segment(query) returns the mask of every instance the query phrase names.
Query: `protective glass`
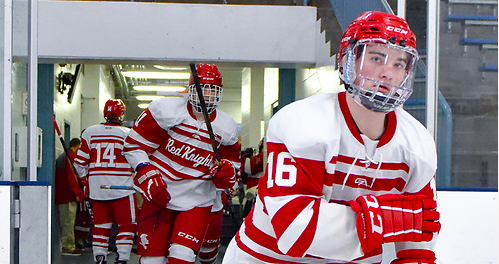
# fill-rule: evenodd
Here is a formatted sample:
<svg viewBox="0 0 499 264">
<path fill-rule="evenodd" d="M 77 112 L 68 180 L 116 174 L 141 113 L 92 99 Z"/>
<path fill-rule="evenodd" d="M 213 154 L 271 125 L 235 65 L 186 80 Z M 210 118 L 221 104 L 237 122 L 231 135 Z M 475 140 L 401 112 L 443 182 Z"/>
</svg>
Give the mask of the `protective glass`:
<svg viewBox="0 0 499 264">
<path fill-rule="evenodd" d="M 340 78 L 348 85 L 348 90 L 352 95 L 356 102 L 373 111 L 380 112 L 390 112 L 405 102 L 413 92 L 413 83 L 415 75 L 417 62 L 419 58 L 417 51 L 410 47 L 402 47 L 381 39 L 367 39 L 359 41 L 352 47 L 347 47 L 341 59 L 340 64 L 343 68 L 340 72 Z"/>
<path fill-rule="evenodd" d="M 203 92 L 203 96 L 207 109 L 208 114 L 211 114 L 219 104 L 221 100 L 223 90 L 221 86 L 210 84 L 201 84 L 201 88 Z M 188 99 L 192 106 L 193 105 L 196 112 L 202 113 L 201 103 L 200 102 L 196 88 L 194 84 L 188 86 Z"/>
</svg>

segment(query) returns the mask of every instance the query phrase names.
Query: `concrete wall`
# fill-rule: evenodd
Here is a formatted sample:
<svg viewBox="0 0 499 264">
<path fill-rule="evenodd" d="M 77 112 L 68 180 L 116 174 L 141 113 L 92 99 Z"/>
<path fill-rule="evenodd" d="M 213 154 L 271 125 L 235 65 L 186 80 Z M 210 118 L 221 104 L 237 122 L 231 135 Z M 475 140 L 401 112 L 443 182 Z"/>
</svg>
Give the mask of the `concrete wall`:
<svg viewBox="0 0 499 264">
<path fill-rule="evenodd" d="M 54 87 L 54 111 L 56 115 L 56 120 L 64 136 L 64 122 L 70 124 L 71 128 L 71 138 L 80 136 L 83 129 L 98 123 L 104 122 L 103 111 L 104 105 L 107 100 L 114 97 L 115 89 L 107 65 L 88 64 L 82 65 L 81 74 L 77 83 L 75 93 L 71 105 L 67 100 L 67 90 L 62 95 Z M 54 69 L 54 79 L 61 71 L 70 72 L 74 72 L 76 65 L 72 64 L 68 64 L 63 67 L 56 65 Z M 62 153 L 63 149 L 58 139 L 56 145 L 56 156 Z"/>
<path fill-rule="evenodd" d="M 206 61 L 236 63 L 260 63 L 310 66 L 319 63 L 335 63 L 329 54 L 329 48 L 326 44 L 324 34 L 320 34 L 320 24 L 316 21 L 316 7 L 300 6 L 216 5 L 128 2 L 56 1 L 40 1 L 38 16 L 38 48 L 39 58 L 43 61 L 91 60 L 96 61 L 154 61 L 158 62 L 175 61 Z M 14 1 L 14 35 L 15 45 L 13 51 L 14 56 L 26 56 L 27 36 L 26 1 Z"/>
</svg>

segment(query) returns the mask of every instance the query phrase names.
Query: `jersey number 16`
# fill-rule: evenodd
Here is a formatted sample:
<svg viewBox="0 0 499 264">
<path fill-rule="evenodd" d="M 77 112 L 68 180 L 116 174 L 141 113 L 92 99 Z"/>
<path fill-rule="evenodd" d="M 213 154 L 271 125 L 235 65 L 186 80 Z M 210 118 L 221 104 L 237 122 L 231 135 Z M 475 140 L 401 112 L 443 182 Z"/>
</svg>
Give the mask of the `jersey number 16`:
<svg viewBox="0 0 499 264">
<path fill-rule="evenodd" d="M 291 164 L 285 164 L 285 162 L 288 158 L 293 164 L 295 161 L 291 155 L 287 152 L 279 152 L 275 161 L 274 160 L 274 152 L 270 152 L 268 155 L 267 168 L 267 188 L 271 188 L 275 185 L 283 187 L 290 187 L 295 185 L 297 180 L 297 170 L 295 166 Z"/>
</svg>

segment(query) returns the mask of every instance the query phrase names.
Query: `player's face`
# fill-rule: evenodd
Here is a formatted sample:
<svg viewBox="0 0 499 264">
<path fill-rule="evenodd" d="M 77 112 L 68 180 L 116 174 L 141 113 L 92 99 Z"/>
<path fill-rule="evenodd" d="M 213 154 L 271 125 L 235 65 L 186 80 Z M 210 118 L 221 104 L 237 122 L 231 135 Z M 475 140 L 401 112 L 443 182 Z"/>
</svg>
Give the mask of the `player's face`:
<svg viewBox="0 0 499 264">
<path fill-rule="evenodd" d="M 216 102 L 219 95 L 219 91 L 209 84 L 201 84 L 202 91 L 203 93 L 203 97 L 206 103 L 207 104 L 214 103 Z M 195 100 L 199 100 L 197 92 L 195 93 L 193 93 L 193 97 Z"/>
<path fill-rule="evenodd" d="M 405 51 L 388 47 L 384 45 L 372 44 L 365 46 L 361 56 L 356 60 L 356 71 L 362 76 L 391 85 L 399 86 L 405 78 L 408 61 L 408 57 Z M 367 88 L 371 86 L 374 91 L 378 85 L 373 82 L 367 81 L 362 85 Z M 387 94 L 390 92 L 388 88 L 382 85 L 378 87 L 378 92 L 382 92 L 383 94 Z"/>
</svg>

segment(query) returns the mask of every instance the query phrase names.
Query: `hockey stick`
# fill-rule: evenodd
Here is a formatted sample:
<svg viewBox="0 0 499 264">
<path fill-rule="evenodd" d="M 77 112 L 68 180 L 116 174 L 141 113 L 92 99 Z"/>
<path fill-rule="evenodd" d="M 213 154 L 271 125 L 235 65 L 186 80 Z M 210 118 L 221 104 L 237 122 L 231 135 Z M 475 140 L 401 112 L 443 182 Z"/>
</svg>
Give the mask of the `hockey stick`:
<svg viewBox="0 0 499 264">
<path fill-rule="evenodd" d="M 206 104 L 204 99 L 203 92 L 200 85 L 199 78 L 197 73 L 195 64 L 191 61 L 190 66 L 191 70 L 199 99 L 205 123 L 206 124 L 212 147 L 217 164 L 220 164 L 221 160 L 213 131 L 211 124 L 210 118 L 208 114 Z"/>
<path fill-rule="evenodd" d="M 146 194 L 141 189 L 134 185 L 130 186 L 126 185 L 101 185 L 100 187 L 101 189 L 116 190 L 134 190 L 140 193 L 144 196 L 146 196 Z"/>
<path fill-rule="evenodd" d="M 69 152 L 64 140 L 61 134 L 61 132 L 56 121 L 56 118 L 54 113 L 53 118 L 53 123 L 54 127 L 62 145 L 67 159 L 73 172 L 73 174 L 78 185 L 81 190 L 83 190 L 83 188 L 80 184 L 80 182 L 78 178 L 78 174 L 74 166 L 73 162 L 70 158 L 69 156 Z M 93 211 L 92 211 L 90 202 L 87 200 L 84 201 L 84 203 L 87 208 L 88 211 L 92 218 L 93 218 Z"/>
<path fill-rule="evenodd" d="M 135 190 L 139 191 L 140 189 L 134 185 L 133 186 L 121 185 L 101 185 L 100 188 L 103 189 L 121 190 Z"/>
</svg>

